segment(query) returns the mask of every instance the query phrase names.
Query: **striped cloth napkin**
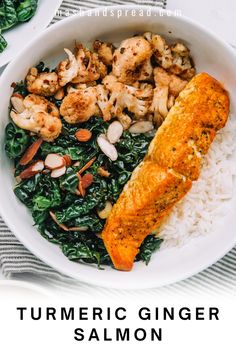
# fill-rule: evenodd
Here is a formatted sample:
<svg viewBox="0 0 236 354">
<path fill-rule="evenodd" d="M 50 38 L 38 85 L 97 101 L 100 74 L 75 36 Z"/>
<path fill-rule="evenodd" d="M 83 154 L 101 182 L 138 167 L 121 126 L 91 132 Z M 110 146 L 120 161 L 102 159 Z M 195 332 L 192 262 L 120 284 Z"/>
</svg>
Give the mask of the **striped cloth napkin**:
<svg viewBox="0 0 236 354">
<path fill-rule="evenodd" d="M 74 290 L 79 286 L 86 294 L 90 286 L 81 284 L 62 275 L 39 260 L 24 247 L 15 237 L 7 227 L 0 217 L 0 264 L 3 273 L 6 277 L 26 279 L 36 281 L 40 278 L 43 283 L 47 285 L 52 285 L 52 278 L 54 285 L 61 287 Z M 166 294 L 208 294 L 226 294 L 235 295 L 236 291 L 236 246 L 231 252 L 211 267 L 191 278 L 169 286 L 164 287 L 161 291 Z M 89 0 L 85 1 L 71 0 L 63 1 L 63 2 L 52 23 L 54 23 L 63 18 L 72 15 L 77 11 L 86 10 L 100 6 L 138 4 L 144 4 L 150 6 L 158 6 L 162 8 L 166 8 L 166 0 L 154 1 L 156 0 L 138 0 L 128 1 L 116 0 L 112 1 L 98 0 Z M 154 295 L 159 294 L 160 288 L 149 292 Z"/>
</svg>

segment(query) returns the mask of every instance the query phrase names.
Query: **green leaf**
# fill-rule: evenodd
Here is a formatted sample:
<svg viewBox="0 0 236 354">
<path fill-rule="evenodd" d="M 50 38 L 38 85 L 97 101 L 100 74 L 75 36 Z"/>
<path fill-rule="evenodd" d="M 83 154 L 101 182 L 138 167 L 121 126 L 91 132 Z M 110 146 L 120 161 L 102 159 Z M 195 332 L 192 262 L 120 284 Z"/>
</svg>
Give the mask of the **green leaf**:
<svg viewBox="0 0 236 354">
<path fill-rule="evenodd" d="M 0 34 L 0 53 L 2 53 L 6 48 L 8 44 L 4 37 Z"/>
<path fill-rule="evenodd" d="M 0 10 L 0 28 L 2 32 L 12 27 L 18 22 L 17 15 L 14 5 L 13 1 L 11 0 L 3 0 L 1 1 Z"/>
<path fill-rule="evenodd" d="M 146 263 L 147 266 L 149 262 L 150 262 L 152 254 L 159 249 L 163 241 L 163 240 L 153 235 L 149 235 L 143 242 L 140 248 L 139 254 L 137 255 L 136 260 L 137 261 L 141 260 Z"/>
<path fill-rule="evenodd" d="M 20 3 L 16 10 L 18 22 L 25 22 L 31 19 L 34 15 L 37 9 L 38 1 L 36 0 L 25 0 Z"/>
<path fill-rule="evenodd" d="M 75 193 L 77 188 L 78 188 L 78 184 L 79 182 L 78 177 L 75 170 L 72 168 L 68 168 L 66 173 L 64 177 L 63 176 L 60 183 L 60 187 L 64 190 L 68 191 L 72 193 Z"/>
<path fill-rule="evenodd" d="M 21 156 L 26 149 L 30 140 L 30 138 L 27 132 L 22 129 L 18 127 L 12 122 L 7 125 L 5 132 L 5 137 L 6 135 L 5 142 L 5 149 L 7 154 L 10 159 L 15 159 Z"/>
<path fill-rule="evenodd" d="M 104 221 L 103 221 L 95 214 L 89 214 L 91 215 L 87 215 L 80 217 L 77 218 L 72 221 L 70 226 L 86 227 L 91 231 L 95 233 L 101 232 L 104 226 Z"/>
<path fill-rule="evenodd" d="M 34 211 L 44 211 L 50 208 L 52 204 L 52 201 L 49 199 L 43 196 L 36 196 L 33 200 L 34 207 L 33 208 Z"/>
<path fill-rule="evenodd" d="M 44 211 L 50 208 L 54 208 L 60 206 L 61 202 L 61 193 L 59 185 L 57 181 L 52 179 L 48 176 L 47 176 L 42 177 L 37 187 L 37 193 L 33 198 L 32 202 L 33 204 L 32 209 L 35 211 Z"/>
<path fill-rule="evenodd" d="M 97 204 L 97 200 L 90 200 L 87 198 L 86 200 L 82 198 L 77 199 L 72 205 L 67 208 L 60 211 L 56 212 L 56 216 L 59 223 L 63 223 L 67 222 L 71 220 L 87 214 L 95 208 Z"/>
</svg>

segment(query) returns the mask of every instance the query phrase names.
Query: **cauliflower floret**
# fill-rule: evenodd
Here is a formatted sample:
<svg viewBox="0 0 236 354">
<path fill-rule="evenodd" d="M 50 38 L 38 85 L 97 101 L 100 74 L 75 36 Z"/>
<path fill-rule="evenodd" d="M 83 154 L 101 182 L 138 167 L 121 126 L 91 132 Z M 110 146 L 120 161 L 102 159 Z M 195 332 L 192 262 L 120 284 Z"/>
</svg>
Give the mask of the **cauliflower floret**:
<svg viewBox="0 0 236 354">
<path fill-rule="evenodd" d="M 125 85 L 125 87 L 120 87 L 120 96 L 118 102 L 118 106 L 123 106 L 128 109 L 128 111 L 134 114 L 136 119 L 138 118 L 142 118 L 147 114 L 148 110 L 151 100 L 152 96 L 147 100 L 147 94 L 146 89 L 142 90 L 143 89 L 137 89 L 131 86 Z M 122 93 L 122 90 L 124 90 L 124 93 Z M 153 95 L 153 89 L 152 91 L 152 95 Z M 149 93 L 149 88 L 148 91 Z"/>
<path fill-rule="evenodd" d="M 58 80 L 58 75 L 54 72 L 48 72 L 38 73 L 38 72 L 37 68 L 31 68 L 27 76 L 26 77 L 27 88 L 29 92 L 35 94 L 45 96 L 53 96 L 60 88 L 60 86 Z"/>
<path fill-rule="evenodd" d="M 169 95 L 168 100 L 167 107 L 169 111 L 175 103 L 175 97 L 173 95 Z"/>
<path fill-rule="evenodd" d="M 106 77 L 107 71 L 106 66 L 100 61 L 97 53 L 93 53 L 86 49 L 80 44 L 76 49 L 77 51 L 75 56 L 69 49 L 65 49 L 65 51 L 68 55 L 68 59 L 61 62 L 58 66 L 57 73 L 58 71 L 59 82 L 61 86 L 65 86 L 67 84 L 71 82 L 75 84 L 86 84 L 91 82 L 95 82 L 100 78 Z"/>
<path fill-rule="evenodd" d="M 187 85 L 188 81 L 184 80 L 173 74 L 171 74 L 159 67 L 158 67 L 154 69 L 154 78 L 156 86 L 168 86 L 169 88 L 169 94 L 174 96 L 176 98 L 179 94 L 185 87 Z"/>
<path fill-rule="evenodd" d="M 104 121 L 109 121 L 112 117 L 112 103 L 109 98 L 109 92 L 104 85 L 98 85 L 96 89 L 97 89 L 97 103 L 102 113 Z"/>
<path fill-rule="evenodd" d="M 100 113 L 97 103 L 97 92 L 95 87 L 89 87 L 84 89 L 79 89 L 74 92 L 69 93 L 64 99 L 61 105 L 60 110 L 61 114 L 67 122 L 72 124 L 81 123 L 86 121 L 93 116 Z"/>
<path fill-rule="evenodd" d="M 143 100 L 148 101 L 152 101 L 153 95 L 153 86 L 150 84 L 144 83 L 142 83 L 136 86 L 137 90 L 135 94 L 136 97 Z"/>
<path fill-rule="evenodd" d="M 189 49 L 184 45 L 182 43 L 178 43 L 170 47 L 166 42 L 164 38 L 159 35 L 155 35 L 149 32 L 144 34 L 144 38 L 151 44 L 154 56 L 157 62 L 162 68 L 166 69 L 173 74 L 181 76 L 182 79 L 189 80 L 195 75 L 195 69 L 191 58 Z"/>
<path fill-rule="evenodd" d="M 114 86 L 118 81 L 118 78 L 111 74 L 109 75 L 108 75 L 104 78 L 102 82 L 105 87 L 107 90 L 112 91 Z"/>
<path fill-rule="evenodd" d="M 86 49 L 81 45 L 80 44 L 77 48 L 76 58 L 78 65 L 78 71 L 77 75 L 72 81 L 72 83 L 87 83 L 98 80 L 99 79 L 105 77 L 107 73 L 107 69 L 105 65 L 99 60 L 98 55 L 97 53 L 93 53 Z"/>
<path fill-rule="evenodd" d="M 78 63 L 73 53 L 69 50 L 65 48 L 66 49 L 64 49 L 69 58 L 59 63 L 57 70 L 59 81 L 60 86 L 64 86 L 70 82 L 76 77 L 78 73 L 79 67 Z"/>
<path fill-rule="evenodd" d="M 127 84 L 131 84 L 137 81 L 141 81 L 146 80 L 150 78 L 152 74 L 152 66 L 150 60 L 152 53 L 152 49 L 150 43 L 145 39 L 141 35 L 136 37 L 130 38 L 123 41 L 118 49 L 115 50 L 113 57 L 113 66 L 112 64 L 113 73 L 119 80 L 121 82 Z"/>
<path fill-rule="evenodd" d="M 169 47 L 164 38 L 159 35 L 155 35 L 149 32 L 148 32 L 144 34 L 144 38 L 148 40 L 151 45 L 153 52 L 155 58 L 158 64 L 165 69 L 167 69 L 171 67 L 173 63 L 173 58 L 170 47 Z"/>
<path fill-rule="evenodd" d="M 154 91 L 153 101 L 149 111 L 154 114 L 154 121 L 158 127 L 160 126 L 166 117 L 170 108 L 174 105 L 175 99 L 183 89 L 184 89 L 188 82 L 176 76 L 177 75 L 170 74 L 160 67 L 154 68 L 154 78 L 156 87 Z"/>
<path fill-rule="evenodd" d="M 160 67 L 156 67 L 154 70 L 154 79 L 155 85 L 169 86 L 170 82 L 170 75 L 167 71 Z"/>
<path fill-rule="evenodd" d="M 99 58 L 105 65 L 110 66 L 112 65 L 113 56 L 114 48 L 112 44 L 110 43 L 103 42 L 99 40 L 96 40 L 93 44 L 94 51 L 97 52 Z"/>
<path fill-rule="evenodd" d="M 195 69 L 193 65 L 192 59 L 190 56 L 190 52 L 188 48 L 182 44 L 178 43 L 171 47 L 171 49 L 173 57 L 173 64 L 169 70 L 170 72 L 174 74 L 179 75 L 184 79 L 189 80 L 196 74 Z"/>
<path fill-rule="evenodd" d="M 131 117 L 127 114 L 122 112 L 123 113 L 120 113 L 118 117 L 119 121 L 122 125 L 124 129 L 124 130 L 128 130 L 130 127 L 132 123 L 132 121 Z"/>
<path fill-rule="evenodd" d="M 103 81 L 105 87 L 110 93 L 110 101 L 113 105 L 113 109 L 114 115 L 124 111 L 124 109 L 128 109 L 128 111 L 134 114 L 137 118 L 146 116 L 151 99 L 152 101 L 153 91 L 152 86 L 147 84 L 139 85 L 139 87 L 135 87 L 118 82 L 117 78 L 112 75 L 108 75 Z"/>
<path fill-rule="evenodd" d="M 34 110 L 35 112 L 44 111 L 51 114 L 51 115 L 55 117 L 59 117 L 59 112 L 57 108 L 53 103 L 49 101 L 45 98 L 38 95 L 33 94 L 29 94 L 29 95 L 25 97 L 23 103 L 26 109 L 30 110 Z"/>
<path fill-rule="evenodd" d="M 143 84 L 138 87 L 129 86 L 119 82 L 116 77 L 112 75 L 109 75 L 104 78 L 103 83 L 104 87 L 99 87 L 98 96 L 98 104 L 103 114 L 105 114 L 105 119 L 108 120 L 113 117 L 117 117 L 121 122 L 126 130 L 128 129 L 131 123 L 131 119 L 124 111 L 127 109 L 129 112 L 134 114 L 137 119 L 142 118 L 147 114 L 150 104 L 152 100 L 153 92 L 152 86 L 147 84 Z"/>
<path fill-rule="evenodd" d="M 25 108 L 24 112 L 19 113 L 12 109 L 10 115 L 15 124 L 21 128 L 35 133 L 41 137 L 46 141 L 50 142 L 55 140 L 61 133 L 62 125 L 60 118 L 59 112 L 56 106 L 43 97 L 38 96 L 33 94 L 29 94 L 23 101 L 23 104 Z"/>
<path fill-rule="evenodd" d="M 150 107 L 150 112 L 155 114 L 154 115 L 154 122 L 158 127 L 162 124 L 168 113 L 168 92 L 169 94 L 168 86 L 159 86 L 154 89 L 154 92 L 153 101 Z"/>
</svg>

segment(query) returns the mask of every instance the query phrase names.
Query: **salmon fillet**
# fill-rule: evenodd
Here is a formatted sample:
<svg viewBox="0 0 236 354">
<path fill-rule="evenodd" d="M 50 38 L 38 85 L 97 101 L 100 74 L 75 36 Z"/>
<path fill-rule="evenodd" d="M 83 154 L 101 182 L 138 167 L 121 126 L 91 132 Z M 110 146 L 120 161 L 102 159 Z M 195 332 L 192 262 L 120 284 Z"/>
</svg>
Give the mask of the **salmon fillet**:
<svg viewBox="0 0 236 354">
<path fill-rule="evenodd" d="M 200 174 L 201 160 L 202 155 L 207 153 L 211 144 L 215 137 L 217 131 L 225 126 L 229 113 L 229 98 L 228 94 L 218 81 L 207 74 L 203 73 L 194 77 L 186 87 L 180 94 L 161 127 L 159 129 L 150 145 L 149 151 L 147 157 L 153 160 L 161 166 L 171 168 L 189 178 L 193 180 L 197 180 Z"/>
<path fill-rule="evenodd" d="M 134 259 L 141 244 L 147 235 L 157 228 L 162 220 L 168 213 L 174 204 L 184 196 L 191 187 L 192 183 L 191 180 L 178 176 L 150 161 L 145 161 L 134 172 L 131 179 L 125 187 L 118 200 L 112 210 L 108 221 L 103 232 L 103 238 L 108 252 L 116 268 L 122 270 L 131 270 Z"/>
<path fill-rule="evenodd" d="M 172 208 L 191 188 L 192 182 L 199 177 L 202 155 L 206 154 L 218 130 L 226 124 L 229 113 L 229 99 L 228 95 L 219 82 L 207 74 L 203 73 L 194 77 L 182 92 L 153 139 L 148 152 L 143 162 L 137 167 L 113 208 L 102 233 L 104 243 L 116 269 L 128 271 L 132 269 L 134 260 L 144 239 L 159 226 L 162 221 L 170 212 Z"/>
</svg>

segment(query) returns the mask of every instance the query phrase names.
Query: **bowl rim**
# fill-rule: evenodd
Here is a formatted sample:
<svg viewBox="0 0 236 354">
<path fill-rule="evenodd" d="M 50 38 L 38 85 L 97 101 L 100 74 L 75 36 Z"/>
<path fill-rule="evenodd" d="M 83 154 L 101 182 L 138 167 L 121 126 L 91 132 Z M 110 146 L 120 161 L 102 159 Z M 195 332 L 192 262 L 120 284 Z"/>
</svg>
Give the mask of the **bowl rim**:
<svg viewBox="0 0 236 354">
<path fill-rule="evenodd" d="M 143 5 L 137 5 L 128 5 L 104 6 L 88 10 L 82 13 L 76 14 L 60 21 L 44 30 L 26 45 L 23 49 L 7 67 L 4 71 L 0 78 L 0 86 L 1 86 L 11 71 L 17 64 L 19 60 L 37 41 L 51 33 L 75 21 L 87 16 L 88 12 L 92 15 L 88 18 L 92 18 L 97 11 L 101 12 L 107 9 L 110 11 L 117 11 L 123 9 L 145 10 L 150 9 L 152 13 L 162 13 L 166 18 L 175 16 L 173 11 L 167 10 L 160 8 Z M 220 252 L 218 252 L 217 256 L 212 260 L 203 263 L 201 266 L 194 270 L 189 271 L 187 270 L 173 281 L 170 280 L 162 281 L 160 285 L 156 285 L 155 278 L 143 287 L 141 283 L 134 286 L 133 284 L 122 286 L 122 284 L 117 284 L 109 285 L 105 279 L 98 278 L 98 281 L 95 277 L 91 280 L 78 272 L 77 280 L 83 283 L 106 288 L 115 289 L 137 290 L 146 289 L 150 289 L 164 286 L 179 282 L 197 274 L 205 269 L 209 267 L 220 259 L 236 245 L 236 239 L 231 243 Z M 20 242 L 33 254 L 40 259 L 46 264 L 61 273 L 70 277 L 72 277 L 70 272 L 55 264 L 55 262 L 42 254 L 39 254 L 38 250 L 31 246 L 30 239 L 22 241 L 21 238 L 21 232 L 15 227 L 14 223 L 10 217 L 9 212 L 4 207 L 0 200 L 0 214 L 4 221 Z M 205 33 L 207 36 L 212 38 L 227 50 L 234 58 L 236 63 L 236 52 L 226 41 L 215 34 L 212 30 L 208 30 L 205 26 L 190 18 L 182 15 L 177 18 L 188 26 L 188 24 Z"/>
</svg>

